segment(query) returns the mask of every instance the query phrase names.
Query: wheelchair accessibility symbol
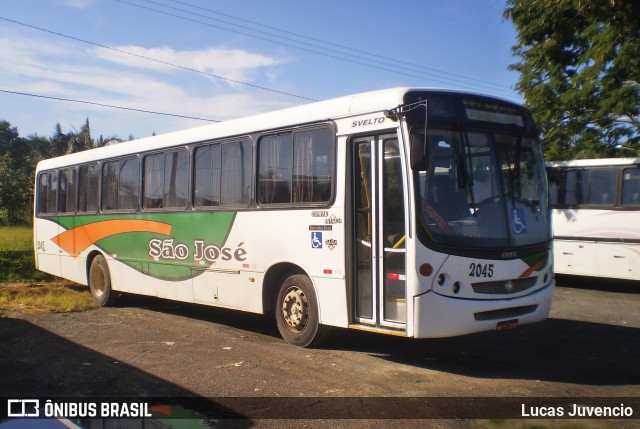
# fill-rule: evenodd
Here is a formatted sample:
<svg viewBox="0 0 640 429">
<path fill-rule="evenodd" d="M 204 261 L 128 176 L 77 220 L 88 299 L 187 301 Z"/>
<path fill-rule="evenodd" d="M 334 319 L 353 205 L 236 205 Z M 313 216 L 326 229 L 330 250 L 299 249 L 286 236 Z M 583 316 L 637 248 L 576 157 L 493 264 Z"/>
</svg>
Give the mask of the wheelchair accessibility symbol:
<svg viewBox="0 0 640 429">
<path fill-rule="evenodd" d="M 513 208 L 511 211 L 511 216 L 512 230 L 514 234 L 521 234 L 526 233 L 526 225 L 525 212 L 523 208 Z"/>
<path fill-rule="evenodd" d="M 311 247 L 314 249 L 321 249 L 323 241 L 322 240 L 322 232 L 318 232 L 316 231 L 311 233 Z"/>
</svg>

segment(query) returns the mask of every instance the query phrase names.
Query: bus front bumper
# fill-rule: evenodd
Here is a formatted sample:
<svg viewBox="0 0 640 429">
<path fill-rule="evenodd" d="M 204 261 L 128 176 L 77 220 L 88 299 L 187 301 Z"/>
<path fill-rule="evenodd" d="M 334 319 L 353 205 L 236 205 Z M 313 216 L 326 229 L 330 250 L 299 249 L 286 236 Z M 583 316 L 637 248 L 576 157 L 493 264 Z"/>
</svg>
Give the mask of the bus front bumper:
<svg viewBox="0 0 640 429">
<path fill-rule="evenodd" d="M 547 286 L 528 295 L 510 299 L 492 300 L 477 300 L 461 299 L 440 295 L 432 291 L 415 297 L 414 334 L 414 338 L 437 338 L 463 335 L 472 333 L 512 327 L 541 321 L 546 319 L 549 314 L 555 286 L 555 282 L 551 281 Z"/>
</svg>

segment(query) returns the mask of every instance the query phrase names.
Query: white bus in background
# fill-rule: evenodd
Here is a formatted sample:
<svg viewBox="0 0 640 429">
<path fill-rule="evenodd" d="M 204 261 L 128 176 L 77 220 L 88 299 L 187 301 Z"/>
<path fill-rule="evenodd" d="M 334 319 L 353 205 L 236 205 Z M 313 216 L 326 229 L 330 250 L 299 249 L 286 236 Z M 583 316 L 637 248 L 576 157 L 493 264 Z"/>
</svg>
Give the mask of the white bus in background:
<svg viewBox="0 0 640 429">
<path fill-rule="evenodd" d="M 556 273 L 600 277 L 640 280 L 640 158 L 615 158 L 613 159 L 590 159 L 547 163 L 550 200 L 553 211 L 554 247 L 554 268 Z"/>
<path fill-rule="evenodd" d="M 473 94 L 429 89 L 398 88 L 354 95 L 87 151 L 44 161 L 37 166 L 34 231 L 37 268 L 89 286 L 96 301 L 110 306 L 121 291 L 273 315 L 286 341 L 301 346 L 316 344 L 331 326 L 419 338 L 453 336 L 541 321 L 548 316 L 553 292 L 550 215 L 543 158 L 535 127 L 527 110 L 510 102 Z"/>
</svg>

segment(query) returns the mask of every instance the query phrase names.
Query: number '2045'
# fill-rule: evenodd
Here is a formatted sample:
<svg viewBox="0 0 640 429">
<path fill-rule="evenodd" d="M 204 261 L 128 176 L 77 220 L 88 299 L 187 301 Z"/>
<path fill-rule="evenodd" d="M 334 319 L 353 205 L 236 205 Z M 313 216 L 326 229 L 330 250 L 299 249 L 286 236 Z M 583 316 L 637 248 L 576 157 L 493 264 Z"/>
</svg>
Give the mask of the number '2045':
<svg viewBox="0 0 640 429">
<path fill-rule="evenodd" d="M 469 277 L 482 277 L 489 278 L 493 277 L 494 273 L 494 264 L 471 263 L 469 267 Z"/>
</svg>

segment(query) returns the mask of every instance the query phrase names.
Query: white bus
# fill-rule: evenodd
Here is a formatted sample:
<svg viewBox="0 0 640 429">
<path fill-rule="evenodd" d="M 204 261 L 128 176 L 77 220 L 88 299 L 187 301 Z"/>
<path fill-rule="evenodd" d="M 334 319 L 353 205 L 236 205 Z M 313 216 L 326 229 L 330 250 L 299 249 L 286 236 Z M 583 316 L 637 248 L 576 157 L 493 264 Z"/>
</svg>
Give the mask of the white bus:
<svg viewBox="0 0 640 429">
<path fill-rule="evenodd" d="M 550 199 L 553 213 L 555 272 L 564 274 L 640 280 L 640 192 L 640 158 L 620 158 L 616 159 L 590 159 L 547 163 Z"/>
<path fill-rule="evenodd" d="M 37 268 L 88 286 L 100 305 L 111 305 L 120 292 L 139 294 L 274 315 L 284 340 L 302 346 L 317 344 L 329 327 L 352 328 L 418 338 L 452 336 L 540 321 L 548 316 L 553 291 L 550 216 L 543 156 L 529 112 L 509 102 L 473 94 L 429 89 L 398 88 L 354 95 L 101 148 L 43 161 L 37 167 L 35 202 L 34 236 Z"/>
</svg>

